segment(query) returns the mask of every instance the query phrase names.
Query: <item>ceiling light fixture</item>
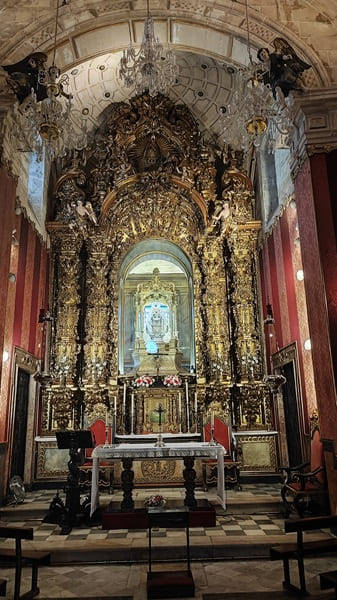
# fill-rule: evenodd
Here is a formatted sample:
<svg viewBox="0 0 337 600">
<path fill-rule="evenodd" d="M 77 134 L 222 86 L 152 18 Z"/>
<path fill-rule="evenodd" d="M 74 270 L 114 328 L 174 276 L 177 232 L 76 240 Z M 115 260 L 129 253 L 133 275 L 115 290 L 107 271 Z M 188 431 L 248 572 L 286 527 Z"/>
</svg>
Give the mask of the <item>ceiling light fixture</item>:
<svg viewBox="0 0 337 600">
<path fill-rule="evenodd" d="M 2 67 L 8 72 L 7 82 L 12 88 L 19 101 L 19 105 L 15 111 L 16 130 L 15 134 L 27 150 L 37 152 L 41 159 L 45 149 L 52 159 L 53 158 L 71 148 L 82 148 L 86 141 L 86 130 L 82 128 L 79 136 L 75 134 L 71 117 L 71 107 L 72 95 L 64 90 L 69 86 L 69 74 L 60 75 L 60 71 L 55 62 L 59 7 L 67 5 L 67 1 L 56 0 L 56 9 L 52 56 L 52 63 L 50 67 L 46 68 L 47 54 L 40 52 L 35 52 L 16 64 Z"/>
<path fill-rule="evenodd" d="M 127 51 L 123 50 L 123 54 L 120 63 L 119 77 L 127 88 L 135 87 L 137 95 L 147 91 L 152 97 L 160 93 L 167 94 L 169 90 L 174 84 L 179 71 L 174 54 L 170 48 L 164 53 L 163 46 L 160 42 L 159 38 L 155 37 L 153 20 L 149 10 L 149 0 L 147 0 L 147 15 L 145 19 L 143 36 L 141 45 L 139 51 L 137 52 L 130 41 L 130 45 Z"/>
<path fill-rule="evenodd" d="M 267 136 L 268 148 L 271 151 L 278 147 L 286 147 L 288 135 L 292 124 L 292 115 L 293 99 L 287 95 L 290 91 L 286 91 L 287 99 L 282 95 L 282 103 L 279 94 L 274 91 L 280 88 L 271 86 L 272 72 L 276 51 L 271 56 L 266 48 L 260 48 L 258 56 L 262 62 L 258 63 L 253 61 L 250 40 L 250 31 L 248 9 L 248 0 L 245 0 L 245 8 L 247 28 L 247 34 L 248 66 L 239 69 L 233 74 L 234 90 L 230 103 L 226 106 L 226 110 L 220 113 L 224 124 L 225 144 L 236 150 L 243 150 L 246 154 L 253 146 L 259 148 L 263 139 Z M 295 53 L 283 38 L 276 38 L 273 43 L 285 46 L 290 49 L 296 58 Z M 286 70 L 285 63 L 286 57 L 282 57 L 282 69 Z M 303 67 L 299 67 L 302 71 L 310 66 L 302 61 Z M 295 88 L 294 78 L 290 90 Z M 270 60 L 273 55 L 273 62 Z"/>
</svg>

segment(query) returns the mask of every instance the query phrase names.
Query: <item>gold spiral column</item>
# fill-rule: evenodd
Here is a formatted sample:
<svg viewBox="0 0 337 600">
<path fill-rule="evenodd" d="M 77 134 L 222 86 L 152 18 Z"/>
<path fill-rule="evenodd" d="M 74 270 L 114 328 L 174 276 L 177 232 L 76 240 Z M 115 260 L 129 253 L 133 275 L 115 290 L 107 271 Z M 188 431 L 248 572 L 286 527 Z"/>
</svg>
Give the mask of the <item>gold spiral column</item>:
<svg viewBox="0 0 337 600">
<path fill-rule="evenodd" d="M 226 284 L 222 242 L 220 237 L 211 234 L 204 238 L 204 242 L 202 246 L 203 256 L 203 265 L 205 276 L 205 286 L 203 298 L 204 306 L 207 317 L 207 370 L 208 380 L 212 382 L 217 381 L 230 381 L 229 342 L 229 337 L 227 311 Z"/>
<path fill-rule="evenodd" d="M 64 429 L 75 426 L 75 403 L 73 391 L 76 387 L 78 354 L 80 349 L 78 338 L 78 327 L 80 299 L 80 280 L 82 269 L 80 258 L 80 252 L 83 241 L 68 232 L 52 230 L 52 238 L 55 258 L 54 262 L 55 284 L 54 303 L 53 312 L 57 325 L 54 339 L 52 361 L 52 383 L 50 393 L 51 429 Z"/>
<path fill-rule="evenodd" d="M 108 268 L 107 249 L 103 235 L 97 235 L 88 239 L 87 243 L 86 294 L 85 339 L 84 351 L 83 382 L 85 389 L 85 405 L 105 399 L 105 393 L 107 385 L 108 363 L 108 287 L 107 272 Z"/>
<path fill-rule="evenodd" d="M 257 272 L 257 244 L 261 222 L 254 219 L 254 197 L 251 181 L 243 172 L 235 168 L 229 168 L 224 174 L 222 183 L 224 188 L 222 193 L 223 201 L 227 203 L 229 213 L 223 228 L 223 232 L 227 271 L 231 317 L 231 329 L 230 334 L 231 340 L 232 378 L 235 385 L 235 400 L 236 422 L 249 428 L 261 426 L 270 420 L 269 399 L 268 392 L 262 381 L 263 373 L 263 358 L 261 346 L 261 335 L 258 305 Z"/>
</svg>

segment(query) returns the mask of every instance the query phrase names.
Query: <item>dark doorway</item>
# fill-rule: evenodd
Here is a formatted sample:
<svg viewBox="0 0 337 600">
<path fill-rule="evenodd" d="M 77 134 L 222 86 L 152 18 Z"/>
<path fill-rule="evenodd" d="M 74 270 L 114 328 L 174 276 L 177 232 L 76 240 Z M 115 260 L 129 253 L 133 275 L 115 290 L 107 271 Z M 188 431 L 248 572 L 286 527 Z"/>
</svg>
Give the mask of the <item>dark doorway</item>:
<svg viewBox="0 0 337 600">
<path fill-rule="evenodd" d="M 283 399 L 288 452 L 289 462 L 289 466 L 293 467 L 302 463 L 301 435 L 300 432 L 297 399 L 297 394 L 294 367 L 294 362 L 292 361 L 282 365 L 282 373 L 286 379 L 286 383 L 282 388 Z"/>
<path fill-rule="evenodd" d="M 19 475 L 23 480 L 24 476 L 25 456 L 28 411 L 29 391 L 29 386 L 30 374 L 18 367 L 15 406 L 14 428 L 13 437 L 13 444 L 12 453 L 11 472 L 10 476 Z"/>
</svg>

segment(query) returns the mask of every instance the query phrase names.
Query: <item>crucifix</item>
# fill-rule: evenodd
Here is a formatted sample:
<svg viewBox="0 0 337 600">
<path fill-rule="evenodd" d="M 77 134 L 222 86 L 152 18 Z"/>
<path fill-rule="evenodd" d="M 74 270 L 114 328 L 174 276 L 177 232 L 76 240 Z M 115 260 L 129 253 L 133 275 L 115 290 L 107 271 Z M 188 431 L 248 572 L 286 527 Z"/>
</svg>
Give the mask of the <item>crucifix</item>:
<svg viewBox="0 0 337 600">
<path fill-rule="evenodd" d="M 154 353 L 151 352 L 147 354 L 150 355 L 154 357 L 156 366 L 156 377 L 157 381 L 159 379 L 160 361 L 160 357 L 168 355 L 167 353 L 160 353 L 158 348 L 158 350 Z"/>
<path fill-rule="evenodd" d="M 161 430 L 162 420 L 162 414 L 166 413 L 166 409 L 163 409 L 161 404 L 159 402 L 159 404 L 158 408 L 153 411 L 154 412 L 159 414 L 159 427 Z"/>
<path fill-rule="evenodd" d="M 166 411 L 162 406 L 160 402 L 158 408 L 153 410 L 153 412 L 158 413 L 159 417 L 159 432 L 157 437 L 157 441 L 155 445 L 157 447 L 161 447 L 165 446 L 165 444 L 162 437 L 162 415 L 167 412 Z"/>
</svg>

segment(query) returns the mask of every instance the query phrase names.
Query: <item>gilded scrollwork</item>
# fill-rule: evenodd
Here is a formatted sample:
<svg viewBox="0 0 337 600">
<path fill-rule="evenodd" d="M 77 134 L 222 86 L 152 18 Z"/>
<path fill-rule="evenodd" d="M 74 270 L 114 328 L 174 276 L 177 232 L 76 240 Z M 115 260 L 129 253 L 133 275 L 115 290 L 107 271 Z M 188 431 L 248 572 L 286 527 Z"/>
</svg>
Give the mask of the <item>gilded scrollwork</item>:
<svg viewBox="0 0 337 600">
<path fill-rule="evenodd" d="M 110 113 L 80 162 L 76 157 L 65 169 L 57 183 L 55 221 L 51 224 L 54 283 L 53 314 L 55 324 L 52 345 L 52 381 L 46 392 L 53 415 L 43 417 L 46 427 L 77 427 L 108 410 L 110 419 L 116 396 L 116 419 L 118 431 L 125 431 L 125 415 L 122 410 L 123 388 L 118 382 L 119 296 L 121 265 L 128 252 L 141 241 L 147 239 L 166 240 L 179 247 L 189 257 L 193 274 L 193 313 L 194 317 L 197 397 L 199 411 L 217 401 L 224 410 L 231 410 L 237 425 L 256 427 L 271 422 L 265 388 L 261 382 L 263 371 L 256 284 L 256 247 L 260 223 L 254 220 L 254 197 L 251 184 L 235 157 L 217 172 L 214 149 L 203 141 L 194 118 L 186 107 L 160 95 L 152 99 L 145 94 L 129 101 L 112 104 Z M 144 432 L 140 400 L 139 392 L 136 413 L 136 433 Z M 172 427 L 178 424 L 178 399 L 172 405 Z"/>
</svg>

